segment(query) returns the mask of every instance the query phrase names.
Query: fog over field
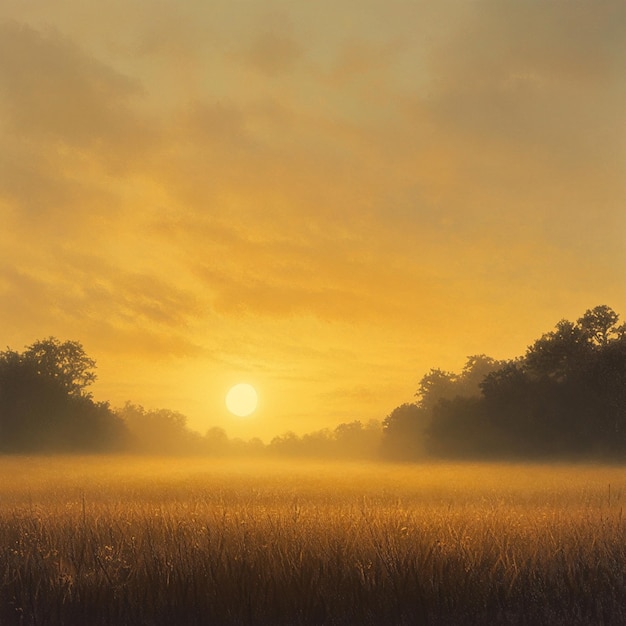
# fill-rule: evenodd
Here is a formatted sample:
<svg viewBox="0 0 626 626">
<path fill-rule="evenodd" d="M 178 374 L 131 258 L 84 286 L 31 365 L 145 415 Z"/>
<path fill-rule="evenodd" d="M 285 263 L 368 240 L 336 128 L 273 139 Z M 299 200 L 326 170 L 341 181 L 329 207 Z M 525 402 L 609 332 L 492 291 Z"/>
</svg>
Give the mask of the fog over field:
<svg viewBox="0 0 626 626">
<path fill-rule="evenodd" d="M 626 589 L 623 578 L 626 538 L 623 510 L 626 481 L 622 468 L 606 466 L 507 464 L 382 464 L 218 461 L 125 457 L 3 458 L 0 462 L 0 620 L 4 624 L 120 625 L 125 624 L 377 624 L 620 624 L 626 619 Z"/>
</svg>

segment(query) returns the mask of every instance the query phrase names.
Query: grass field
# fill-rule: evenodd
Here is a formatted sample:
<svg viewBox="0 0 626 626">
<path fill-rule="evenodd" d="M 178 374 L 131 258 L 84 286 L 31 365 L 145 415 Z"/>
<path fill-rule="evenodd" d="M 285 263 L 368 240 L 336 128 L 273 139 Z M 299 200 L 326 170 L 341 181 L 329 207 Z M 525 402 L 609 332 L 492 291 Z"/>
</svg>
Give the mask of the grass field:
<svg viewBox="0 0 626 626">
<path fill-rule="evenodd" d="M 626 526 L 623 516 L 626 470 L 618 467 L 470 464 L 380 465 L 285 463 L 115 458 L 8 458 L 0 459 L 0 625 L 24 625 L 331 624 L 566 624 L 626 624 Z"/>
</svg>

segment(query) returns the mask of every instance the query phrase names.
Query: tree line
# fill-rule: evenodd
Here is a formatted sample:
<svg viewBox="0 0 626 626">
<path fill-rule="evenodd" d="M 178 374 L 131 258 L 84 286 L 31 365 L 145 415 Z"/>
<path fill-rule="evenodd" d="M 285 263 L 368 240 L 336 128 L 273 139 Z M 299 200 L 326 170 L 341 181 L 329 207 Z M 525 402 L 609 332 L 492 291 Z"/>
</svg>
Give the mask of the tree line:
<svg viewBox="0 0 626 626">
<path fill-rule="evenodd" d="M 34 342 L 21 353 L 10 349 L 0 352 L 0 453 L 130 452 L 151 454 L 196 455 L 296 456 L 356 458 L 373 457 L 376 453 L 382 431 L 381 422 L 371 422 L 365 425 L 357 421 L 299 436 L 289 432 L 275 438 L 266 445 L 258 437 L 246 441 L 236 438 L 229 438 L 223 428 L 213 427 L 202 434 L 189 429 L 185 414 L 168 409 L 146 409 L 140 405 L 128 402 L 121 408 L 113 409 L 108 402 L 96 402 L 88 388 L 96 379 L 94 360 L 87 356 L 82 345 L 76 341 L 62 341 L 52 337 Z"/>
<path fill-rule="evenodd" d="M 440 457 L 511 458 L 550 459 L 554 458 L 623 459 L 626 455 L 626 324 L 619 324 L 619 315 L 603 304 L 587 311 L 575 322 L 560 320 L 554 330 L 544 334 L 531 345 L 522 357 L 499 362 L 484 355 L 470 357 L 461 373 L 457 375 L 434 368 L 422 378 L 417 395 L 419 401 L 398 407 L 384 420 L 383 451 L 388 458 L 413 459 L 425 455 Z"/>
<path fill-rule="evenodd" d="M 166 454 L 234 455 L 411 460 L 433 457 L 466 458 L 524 458 L 528 459 L 581 458 L 625 459 L 626 455 L 626 324 L 619 324 L 619 315 L 605 304 L 586 311 L 576 322 L 562 320 L 528 347 L 525 355 L 509 360 L 496 360 L 483 354 L 470 356 L 459 374 L 432 368 L 419 382 L 415 402 L 398 405 L 383 421 L 353 421 L 299 436 L 289 431 L 265 444 L 259 439 L 244 440 L 228 438 L 224 430 L 215 426 L 202 435 L 188 428 L 185 415 L 168 409 L 147 410 L 129 402 L 121 408 L 113 409 L 108 402 L 95 402 L 88 388 L 96 380 L 95 364 L 78 341 L 61 341 L 53 337 L 35 342 L 21 353 L 10 349 L 0 352 L 0 453 L 77 452 L 132 452 Z"/>
</svg>

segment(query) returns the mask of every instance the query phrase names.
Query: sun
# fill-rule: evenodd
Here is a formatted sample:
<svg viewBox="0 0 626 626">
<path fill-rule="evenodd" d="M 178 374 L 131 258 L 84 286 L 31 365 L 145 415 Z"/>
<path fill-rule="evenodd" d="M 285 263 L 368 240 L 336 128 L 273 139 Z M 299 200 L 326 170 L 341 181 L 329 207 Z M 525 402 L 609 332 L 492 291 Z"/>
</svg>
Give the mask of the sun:
<svg viewBox="0 0 626 626">
<path fill-rule="evenodd" d="M 257 393 L 255 389 L 252 385 L 245 383 L 240 383 L 232 387 L 228 392 L 225 399 L 226 405 L 229 411 L 233 414 L 239 417 L 245 417 L 251 415 L 257 407 L 258 399 Z"/>
</svg>

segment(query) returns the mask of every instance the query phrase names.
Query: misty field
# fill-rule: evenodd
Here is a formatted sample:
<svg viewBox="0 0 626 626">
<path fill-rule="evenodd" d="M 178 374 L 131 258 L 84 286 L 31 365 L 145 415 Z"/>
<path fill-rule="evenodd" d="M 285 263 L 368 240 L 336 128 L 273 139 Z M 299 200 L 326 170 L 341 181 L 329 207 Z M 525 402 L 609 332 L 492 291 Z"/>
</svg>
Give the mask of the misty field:
<svg viewBox="0 0 626 626">
<path fill-rule="evenodd" d="M 404 466 L 319 464 L 82 457 L 42 458 L 8 457 L 0 460 L 0 624 L 134 625 L 219 624 L 626 624 L 626 526 L 622 514 L 626 472 L 620 467 L 429 464 Z"/>
</svg>

